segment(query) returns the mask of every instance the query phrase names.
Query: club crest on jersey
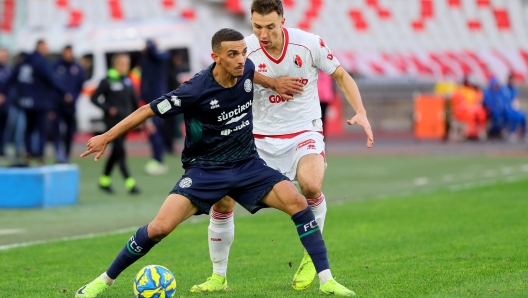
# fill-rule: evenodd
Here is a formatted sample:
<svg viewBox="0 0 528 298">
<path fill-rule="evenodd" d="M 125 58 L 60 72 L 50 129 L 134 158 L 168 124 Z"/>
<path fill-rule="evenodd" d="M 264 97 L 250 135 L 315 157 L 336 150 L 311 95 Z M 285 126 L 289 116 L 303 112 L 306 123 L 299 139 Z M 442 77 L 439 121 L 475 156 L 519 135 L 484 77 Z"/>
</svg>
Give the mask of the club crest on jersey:
<svg viewBox="0 0 528 298">
<path fill-rule="evenodd" d="M 187 188 L 191 186 L 192 184 L 192 179 L 188 177 L 187 177 L 183 179 L 182 179 L 179 184 L 180 188 Z"/>
<path fill-rule="evenodd" d="M 245 91 L 249 93 L 250 92 L 252 91 L 252 87 L 253 85 L 251 80 L 250 79 L 246 79 L 244 83 L 244 87 Z"/>
<path fill-rule="evenodd" d="M 181 105 L 181 100 L 176 96 L 171 96 L 170 100 L 171 100 L 174 106 L 180 107 Z"/>
<path fill-rule="evenodd" d="M 210 101 L 211 109 L 215 109 L 220 107 L 219 103 L 217 99 L 214 99 Z"/>
<path fill-rule="evenodd" d="M 266 64 L 262 63 L 258 65 L 258 72 L 267 72 L 267 68 Z"/>
<path fill-rule="evenodd" d="M 299 55 L 295 55 L 294 60 L 294 64 L 299 68 L 303 67 L 302 66 L 302 62 L 303 64 L 301 57 Z"/>
</svg>

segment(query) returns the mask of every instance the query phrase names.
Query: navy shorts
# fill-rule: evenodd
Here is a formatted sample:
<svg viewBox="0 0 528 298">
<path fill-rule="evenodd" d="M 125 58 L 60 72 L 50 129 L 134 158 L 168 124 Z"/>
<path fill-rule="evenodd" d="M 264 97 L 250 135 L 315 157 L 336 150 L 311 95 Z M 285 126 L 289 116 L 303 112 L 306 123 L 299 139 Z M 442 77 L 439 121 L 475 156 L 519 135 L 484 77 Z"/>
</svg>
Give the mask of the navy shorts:
<svg viewBox="0 0 528 298">
<path fill-rule="evenodd" d="M 186 197 L 199 208 L 197 215 L 205 213 L 208 214 L 212 206 L 227 195 L 232 198 L 250 212 L 254 213 L 267 206 L 259 202 L 278 182 L 290 180 L 279 172 L 267 166 L 265 162 L 260 158 L 257 157 L 226 165 L 206 166 L 202 165 L 190 166 L 172 190 L 170 194 L 179 194 Z"/>
</svg>

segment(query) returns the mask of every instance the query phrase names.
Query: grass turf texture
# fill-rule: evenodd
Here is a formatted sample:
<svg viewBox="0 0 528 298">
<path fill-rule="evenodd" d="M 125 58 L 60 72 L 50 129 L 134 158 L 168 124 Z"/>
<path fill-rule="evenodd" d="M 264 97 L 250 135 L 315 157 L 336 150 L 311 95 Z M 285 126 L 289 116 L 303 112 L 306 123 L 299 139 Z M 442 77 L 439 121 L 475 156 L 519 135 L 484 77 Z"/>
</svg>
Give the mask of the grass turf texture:
<svg viewBox="0 0 528 298">
<path fill-rule="evenodd" d="M 334 276 L 363 297 L 528 297 L 528 262 L 526 251 L 528 244 L 527 179 L 511 183 L 503 183 L 457 191 L 440 190 L 406 197 L 393 197 L 389 200 L 366 200 L 330 206 L 324 231 Z M 1 251 L 2 269 L 0 273 L 0 297 L 72 297 L 75 290 L 104 271 L 132 233 L 84 239 L 50 243 Z M 236 217 L 236 240 L 232 248 L 228 276 L 230 291 L 222 294 L 212 294 L 207 297 L 303 297 L 317 295 L 318 280 L 306 292 L 296 292 L 290 288 L 290 281 L 302 257 L 302 249 L 292 222 L 287 216 L 277 212 L 266 212 L 261 215 Z M 193 284 L 204 281 L 211 271 L 206 239 L 207 221 L 183 225 L 142 259 L 125 271 L 103 297 L 132 297 L 132 278 L 140 268 L 148 264 L 160 264 L 166 266 L 175 274 L 178 285 L 177 297 L 202 296 L 187 292 Z"/>
</svg>

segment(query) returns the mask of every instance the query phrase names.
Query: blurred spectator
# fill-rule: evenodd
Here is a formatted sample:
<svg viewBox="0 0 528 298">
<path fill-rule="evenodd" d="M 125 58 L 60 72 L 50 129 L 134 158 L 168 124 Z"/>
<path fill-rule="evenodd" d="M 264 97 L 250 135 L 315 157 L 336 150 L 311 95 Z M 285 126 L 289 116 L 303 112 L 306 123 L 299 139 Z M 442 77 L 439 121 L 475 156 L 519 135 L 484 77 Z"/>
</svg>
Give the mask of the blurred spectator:
<svg viewBox="0 0 528 298">
<path fill-rule="evenodd" d="M 4 157 L 5 154 L 4 149 L 5 142 L 8 137 L 3 133 L 6 131 L 6 127 L 8 116 L 8 97 L 3 95 L 0 99 L 0 157 Z M 0 90 L 2 90 L 7 81 L 11 74 L 11 70 L 7 63 L 9 58 L 9 54 L 6 49 L 0 48 Z"/>
<path fill-rule="evenodd" d="M 323 122 L 323 128 L 324 128 L 327 110 L 328 106 L 331 104 L 335 97 L 333 81 L 332 77 L 326 74 L 322 71 L 319 71 L 317 84 L 318 90 L 318 95 L 320 100 L 321 114 L 321 119 Z"/>
<path fill-rule="evenodd" d="M 11 166 L 27 166 L 21 159 L 24 153 L 24 137 L 26 126 L 26 119 L 25 114 L 21 108 L 16 104 L 18 96 L 18 88 L 14 88 L 6 87 L 7 94 L 6 101 L 8 105 L 8 113 L 7 124 L 4 133 L 5 133 L 4 138 L 7 142 L 12 141 L 15 149 L 15 160 Z M 16 55 L 14 60 L 17 65 L 21 63 L 25 59 L 26 53 L 22 52 Z"/>
<path fill-rule="evenodd" d="M 29 164 L 32 156 L 38 159 L 39 164 L 44 164 L 44 150 L 46 133 L 48 121 L 48 114 L 54 106 L 53 98 L 55 92 L 59 92 L 62 97 L 66 100 L 71 100 L 72 96 L 68 92 L 55 78 L 52 71 L 51 64 L 47 61 L 45 57 L 48 53 L 47 43 L 43 40 L 39 40 L 33 53 L 26 55 L 24 59 L 14 68 L 13 73 L 7 83 L 8 88 L 14 87 L 17 88 L 18 95 L 16 103 L 24 112 L 26 116 L 26 129 L 24 137 L 27 157 L 26 164 Z M 38 138 L 37 146 L 32 147 L 32 135 L 35 134 Z M 3 88 L 0 93 L 5 94 L 6 89 Z"/>
<path fill-rule="evenodd" d="M 502 136 L 503 131 L 506 127 L 507 121 L 506 104 L 508 100 L 508 95 L 505 91 L 505 89 L 501 87 L 497 79 L 493 77 L 490 79 L 489 84 L 487 88 L 484 93 L 484 105 L 491 120 L 491 125 L 489 129 L 489 134 L 493 136 Z"/>
<path fill-rule="evenodd" d="M 515 78 L 512 73 L 508 78 L 507 86 L 506 84 L 505 91 L 507 95 L 506 105 L 506 109 L 508 126 L 508 131 L 509 135 L 508 138 L 511 142 L 515 142 L 519 139 L 524 140 L 526 132 L 526 114 L 520 108 L 520 104 L 518 96 L 518 90 L 516 85 Z"/>
<path fill-rule="evenodd" d="M 147 104 L 164 94 L 168 93 L 167 78 L 167 65 L 170 58 L 169 53 L 159 51 L 154 41 L 148 39 L 140 61 L 141 69 L 141 99 Z M 146 121 L 146 125 L 147 131 L 151 145 L 153 159 L 146 164 L 145 169 L 146 173 L 153 175 L 165 174 L 168 170 L 167 166 L 163 164 L 164 141 L 163 134 L 163 120 L 159 117 L 155 116 Z"/>
<path fill-rule="evenodd" d="M 451 104 L 452 114 L 455 120 L 464 124 L 464 131 L 465 137 L 472 138 L 486 139 L 487 134 L 486 131 L 486 122 L 487 118 L 486 111 L 483 106 L 483 92 L 476 86 L 471 84 L 468 78 L 464 78 L 463 84 L 459 86 L 453 91 Z"/>
<path fill-rule="evenodd" d="M 103 120 L 108 130 L 132 113 L 138 106 L 137 98 L 131 81 L 128 77 L 130 66 L 130 57 L 126 54 L 115 54 L 112 58 L 112 68 L 109 69 L 107 77 L 103 79 L 91 97 L 91 101 L 97 106 L 103 110 L 104 114 Z M 118 163 L 122 174 L 125 179 L 125 186 L 131 194 L 135 194 L 139 193 L 135 179 L 131 177 L 126 160 L 125 141 L 126 133 L 115 139 L 112 143 L 113 145 L 111 153 L 105 165 L 103 174 L 99 180 L 99 186 L 104 192 L 113 193 L 113 189 L 111 183 L 111 173 L 116 162 Z"/>
<path fill-rule="evenodd" d="M 165 150 L 169 153 L 173 155 L 175 151 L 174 146 L 174 137 L 179 138 L 183 136 L 180 130 L 179 126 L 183 120 L 183 115 L 177 115 L 177 116 L 164 119 L 163 128 L 163 135 Z M 169 91 L 177 89 L 181 84 L 179 78 L 183 71 L 183 59 L 182 55 L 178 53 L 174 53 L 171 58 L 170 62 L 167 69 L 168 89 Z"/>
<path fill-rule="evenodd" d="M 53 64 L 53 70 L 58 80 L 67 90 L 73 96 L 70 98 L 59 98 L 56 103 L 56 107 L 54 110 L 55 117 L 53 121 L 53 135 L 55 150 L 56 163 L 68 163 L 69 161 L 73 139 L 76 129 L 76 103 L 82 89 L 85 78 L 84 71 L 80 64 L 75 61 L 73 56 L 72 47 L 68 45 L 63 50 L 61 58 Z M 62 124 L 65 128 L 64 135 L 61 131 Z M 64 152 L 61 148 L 61 143 L 64 143 Z"/>
</svg>

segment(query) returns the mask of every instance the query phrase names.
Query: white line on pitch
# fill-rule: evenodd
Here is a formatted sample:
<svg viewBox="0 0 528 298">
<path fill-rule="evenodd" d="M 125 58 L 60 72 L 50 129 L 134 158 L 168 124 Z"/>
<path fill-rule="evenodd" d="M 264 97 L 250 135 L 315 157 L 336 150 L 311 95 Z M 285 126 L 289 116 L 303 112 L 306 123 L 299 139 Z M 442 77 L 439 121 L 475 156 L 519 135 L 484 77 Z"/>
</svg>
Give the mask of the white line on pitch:
<svg viewBox="0 0 528 298">
<path fill-rule="evenodd" d="M 24 229 L 0 229 L 0 235 L 6 235 L 17 234 L 26 233 L 26 230 Z"/>
<path fill-rule="evenodd" d="M 414 179 L 414 184 L 418 186 L 421 186 L 429 184 L 429 179 L 426 177 L 421 177 Z"/>
</svg>

